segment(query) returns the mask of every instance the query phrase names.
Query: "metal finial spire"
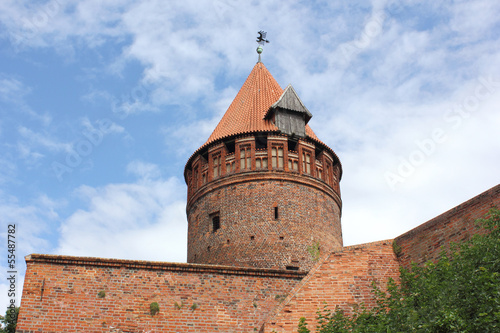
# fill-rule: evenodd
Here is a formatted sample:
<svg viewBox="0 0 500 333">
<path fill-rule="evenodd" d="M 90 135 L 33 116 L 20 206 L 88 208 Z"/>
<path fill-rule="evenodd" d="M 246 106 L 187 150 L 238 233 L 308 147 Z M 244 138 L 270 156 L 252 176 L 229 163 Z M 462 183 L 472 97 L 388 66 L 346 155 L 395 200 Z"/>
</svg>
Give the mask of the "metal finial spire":
<svg viewBox="0 0 500 333">
<path fill-rule="evenodd" d="M 260 64 L 261 60 L 261 55 L 263 51 L 263 46 L 265 43 L 269 43 L 269 40 L 266 39 L 267 32 L 265 32 L 261 30 L 261 31 L 258 32 L 259 36 L 258 36 L 256 41 L 259 45 L 256 51 L 259 55 L 258 61 Z"/>
</svg>

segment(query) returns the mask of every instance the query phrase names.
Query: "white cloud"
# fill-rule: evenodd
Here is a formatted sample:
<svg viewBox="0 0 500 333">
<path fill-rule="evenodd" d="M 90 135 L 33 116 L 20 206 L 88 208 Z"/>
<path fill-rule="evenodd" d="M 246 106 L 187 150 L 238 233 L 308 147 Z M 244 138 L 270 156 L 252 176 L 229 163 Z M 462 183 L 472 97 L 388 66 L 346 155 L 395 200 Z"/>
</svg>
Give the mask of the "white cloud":
<svg viewBox="0 0 500 333">
<path fill-rule="evenodd" d="M 4 158 L 0 158 L 0 184 L 3 184 L 9 182 L 17 175 L 18 171 L 17 164 L 12 161 Z"/>
<path fill-rule="evenodd" d="M 23 96 L 30 92 L 30 89 L 28 88 L 21 82 L 18 79 L 2 77 L 0 80 L 0 97 L 2 101 L 17 102 L 21 96 Z"/>
<path fill-rule="evenodd" d="M 25 139 L 30 146 L 36 146 L 45 148 L 53 152 L 63 152 L 67 153 L 73 151 L 72 144 L 63 142 L 61 142 L 54 138 L 52 138 L 50 134 L 46 132 L 42 133 L 38 133 L 24 126 L 20 126 L 18 129 L 18 133 Z"/>
<path fill-rule="evenodd" d="M 498 113 L 494 111 L 500 103 L 500 85 L 472 111 L 465 117 L 455 122 L 446 121 L 444 117 L 447 111 L 440 101 L 426 104 L 426 110 L 419 110 L 419 106 L 404 106 L 407 117 L 415 114 L 415 118 L 402 118 L 397 122 L 398 127 L 385 134 L 354 127 L 354 131 L 361 133 L 357 149 L 350 145 L 345 146 L 338 152 L 343 163 L 344 175 L 341 185 L 344 205 L 343 216 L 343 230 L 346 244 L 353 244 L 394 237 L 463 202 L 499 183 L 500 177 L 496 169 L 500 161 L 500 155 L 493 153 L 500 150 L 500 141 L 494 140 L 500 121 Z M 473 95 L 479 82 L 477 79 L 467 83 L 465 89 L 460 89 L 454 95 L 457 104 L 461 105 L 463 101 Z M 392 188 L 385 178 L 387 172 L 403 177 Z M 433 133 L 436 129 L 440 132 L 439 140 L 434 140 Z M 393 119 L 381 118 L 382 120 L 394 122 Z"/>
<path fill-rule="evenodd" d="M 132 161 L 134 162 L 130 162 L 127 166 L 127 172 L 131 173 L 137 176 L 142 179 L 156 179 L 161 176 L 161 172 L 158 166 L 154 164 L 140 161 Z"/>
<path fill-rule="evenodd" d="M 103 187 L 94 188 L 87 186 L 81 186 L 77 192 L 81 199 L 88 201 L 88 208 L 76 211 L 63 222 L 61 228 L 61 236 L 57 253 L 68 255 L 108 257 L 170 261 L 186 261 L 187 224 L 185 214 L 184 186 L 177 178 L 171 178 L 167 180 L 157 179 L 152 180 L 148 177 L 158 175 L 158 167 L 153 165 L 140 162 L 135 162 L 129 165 L 128 170 L 146 176 L 135 183 L 123 184 L 110 184 Z"/>
<path fill-rule="evenodd" d="M 50 239 L 56 231 L 55 225 L 58 220 L 58 215 L 54 210 L 65 204 L 62 201 L 56 202 L 43 195 L 36 198 L 28 204 L 21 203 L 28 201 L 26 198 L 18 198 L 14 196 L 6 194 L 0 190 L 0 213 L 1 219 L 0 228 L 0 235 L 6 250 L 8 225 L 15 225 L 15 227 L 10 229 L 15 230 L 14 236 L 15 246 L 15 270 L 18 272 L 17 279 L 16 295 L 18 307 L 23 286 L 24 276 L 26 268 L 24 261 L 25 256 L 32 253 L 50 253 L 52 249 L 52 245 Z M 7 253 L 0 259 L 0 291 L 3 296 L 0 300 L 0 309 L 6 309 L 9 299 L 6 297 L 9 286 L 7 283 L 7 263 Z"/>
<path fill-rule="evenodd" d="M 92 123 L 88 117 L 81 118 L 81 124 L 84 128 L 82 132 L 86 137 L 91 133 L 100 133 L 101 135 L 112 134 L 117 134 L 126 132 L 124 127 L 118 124 L 110 119 L 106 118 L 102 118 Z"/>
<path fill-rule="evenodd" d="M 55 203 L 48 201 L 47 197 L 43 196 L 36 200 L 32 203 L 27 205 L 23 205 L 18 198 L 0 192 L 0 215 L 5 224 L 11 224 L 15 223 L 17 227 L 18 246 L 18 250 L 25 255 L 37 250 L 42 250 L 47 251 L 50 246 L 49 240 L 44 237 L 54 232 L 47 226 L 52 222 L 57 220 L 57 215 L 54 214 L 54 210 Z M 7 228 L 3 228 L 1 232 L 4 233 Z"/>
<path fill-rule="evenodd" d="M 182 2 L 148 1 L 52 1 L 26 6 L 17 1 L 9 0 L 0 3 L 0 20 L 11 38 L 23 51 L 32 48 L 48 48 L 71 55 L 70 61 L 78 60 L 80 49 L 98 49 L 108 44 L 118 56 L 104 65 L 109 72 L 119 76 L 131 61 L 142 66 L 138 86 L 119 98 L 106 91 L 93 91 L 84 97 L 96 103 L 105 99 L 117 114 L 127 115 L 143 112 L 181 112 L 184 119 L 161 126 L 167 150 L 188 155 L 206 140 L 228 106 L 257 58 L 253 43 L 256 30 L 265 29 L 271 42 L 263 54 L 264 63 L 282 86 L 292 83 L 314 116 L 311 125 L 319 137 L 338 153 L 344 166 L 342 185 L 344 233 L 347 245 L 395 236 L 498 183 L 497 130 L 500 125 L 498 92 L 483 102 L 473 116 L 463 120 L 456 130 L 442 118 L 447 109 L 473 93 L 479 77 L 500 73 L 498 22 L 500 3 L 493 1 L 465 1 L 445 5 L 434 2 L 374 2 L 326 3 L 320 8 L 309 7 L 305 2 L 186 1 Z M 77 192 L 89 203 L 84 209 L 75 210 L 63 223 L 58 253 L 180 261 L 185 260 L 185 217 L 182 181 L 172 178 L 164 179 L 158 166 L 136 160 L 127 166 L 127 172 L 141 177 L 137 182 L 111 184 L 95 187 L 81 186 Z M 449 140 L 438 145 L 419 167 L 392 191 L 384 178 L 385 171 L 393 171 L 418 148 L 415 141 L 428 139 L 434 128 L 444 128 Z M 60 140 L 53 134 L 24 125 L 18 128 L 23 140 L 21 153 L 36 160 L 36 147 L 63 152 L 71 150 L 71 145 Z M 11 103 L 30 91 L 19 79 L 0 79 L 0 97 Z M 341 47 L 354 43 L 359 47 L 347 59 Z M 41 211 L 29 212 L 28 205 L 19 211 L 43 220 Z M 124 127 L 112 122 L 109 132 L 127 133 Z M 86 130 L 97 128 L 86 117 L 82 122 Z M 368 30 L 375 22 L 380 31 Z"/>
</svg>

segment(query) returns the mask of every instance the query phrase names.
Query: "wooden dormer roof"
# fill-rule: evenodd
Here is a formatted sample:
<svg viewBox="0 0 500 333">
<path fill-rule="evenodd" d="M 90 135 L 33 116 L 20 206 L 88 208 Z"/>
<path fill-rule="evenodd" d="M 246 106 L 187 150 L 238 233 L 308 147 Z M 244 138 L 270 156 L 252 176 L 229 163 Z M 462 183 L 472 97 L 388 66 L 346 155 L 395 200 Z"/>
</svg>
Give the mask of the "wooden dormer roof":
<svg viewBox="0 0 500 333">
<path fill-rule="evenodd" d="M 299 97 L 295 90 L 291 84 L 289 84 L 284 91 L 280 97 L 269 109 L 266 113 L 265 118 L 270 118 L 271 115 L 276 108 L 280 108 L 304 114 L 306 124 L 312 117 L 312 115 L 302 102 Z"/>
</svg>

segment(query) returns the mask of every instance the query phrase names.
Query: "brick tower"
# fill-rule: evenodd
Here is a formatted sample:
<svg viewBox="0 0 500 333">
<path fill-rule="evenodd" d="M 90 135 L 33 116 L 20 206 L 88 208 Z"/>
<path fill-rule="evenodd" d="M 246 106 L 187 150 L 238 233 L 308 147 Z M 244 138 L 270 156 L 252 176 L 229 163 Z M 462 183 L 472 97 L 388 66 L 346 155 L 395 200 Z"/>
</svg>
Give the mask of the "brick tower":
<svg viewBox="0 0 500 333">
<path fill-rule="evenodd" d="M 188 226 L 188 262 L 210 264 L 298 270 L 309 270 L 319 252 L 331 250 L 343 246 L 340 221 L 341 203 L 339 185 L 343 169 L 335 152 L 319 140 L 307 124 L 312 116 L 290 84 L 284 91 L 260 60 L 255 66 L 221 120 L 209 138 L 189 159 L 185 168 L 184 175 L 188 188 L 187 208 Z"/>
</svg>

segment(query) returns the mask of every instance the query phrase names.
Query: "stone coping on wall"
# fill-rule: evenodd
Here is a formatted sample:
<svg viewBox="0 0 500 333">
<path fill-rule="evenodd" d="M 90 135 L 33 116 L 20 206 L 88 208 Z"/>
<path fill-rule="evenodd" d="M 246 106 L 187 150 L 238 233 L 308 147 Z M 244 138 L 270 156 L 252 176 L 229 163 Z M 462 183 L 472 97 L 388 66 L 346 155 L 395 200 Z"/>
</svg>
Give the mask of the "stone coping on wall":
<svg viewBox="0 0 500 333">
<path fill-rule="evenodd" d="M 354 250 L 369 248 L 371 248 L 378 245 L 385 245 L 392 244 L 394 240 L 395 239 L 385 239 L 387 240 L 383 240 L 366 243 L 357 244 L 353 245 L 345 246 L 337 250 L 332 251 L 332 253 L 339 252 Z"/>
<path fill-rule="evenodd" d="M 45 263 L 57 265 L 71 265 L 94 266 L 99 266 L 120 268 L 152 270 L 182 272 L 191 273 L 207 273 L 229 275 L 238 275 L 251 276 L 300 279 L 307 275 L 307 272 L 263 268 L 243 267 L 186 263 L 179 263 L 155 261 L 136 260 L 88 257 L 41 254 L 31 254 L 25 257 L 26 263 Z"/>
</svg>

